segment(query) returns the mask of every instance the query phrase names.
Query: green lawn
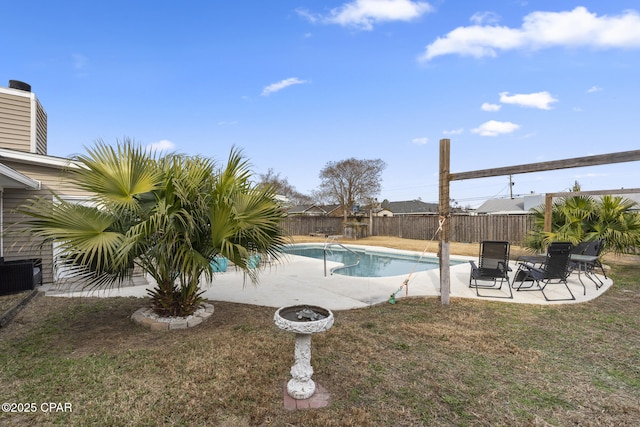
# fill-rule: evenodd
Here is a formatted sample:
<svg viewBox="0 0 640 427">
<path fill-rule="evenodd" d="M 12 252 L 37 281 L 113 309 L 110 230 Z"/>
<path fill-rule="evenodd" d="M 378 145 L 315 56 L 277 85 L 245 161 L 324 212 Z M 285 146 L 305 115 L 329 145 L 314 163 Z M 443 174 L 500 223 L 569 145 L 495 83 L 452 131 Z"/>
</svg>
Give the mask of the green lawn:
<svg viewBox="0 0 640 427">
<path fill-rule="evenodd" d="M 613 288 L 594 301 L 585 304 L 557 306 L 531 306 L 493 301 L 452 299 L 449 307 L 443 307 L 437 298 L 401 300 L 398 304 L 335 313 L 336 322 L 330 331 L 312 337 L 314 379 L 331 393 L 331 405 L 319 410 L 289 411 L 283 408 L 283 385 L 288 379 L 293 357 L 294 336 L 273 325 L 274 309 L 214 301 L 216 312 L 207 322 L 189 330 L 154 332 L 134 324 L 129 316 L 148 301 L 128 298 L 93 299 L 40 297 L 32 301 L 6 328 L 0 329 L 0 374 L 2 402 L 13 402 L 36 412 L 0 413 L 0 425 L 110 425 L 302 426 L 394 426 L 449 425 L 470 426 L 521 425 L 640 426 L 640 269 L 634 265 L 612 265 Z"/>
</svg>

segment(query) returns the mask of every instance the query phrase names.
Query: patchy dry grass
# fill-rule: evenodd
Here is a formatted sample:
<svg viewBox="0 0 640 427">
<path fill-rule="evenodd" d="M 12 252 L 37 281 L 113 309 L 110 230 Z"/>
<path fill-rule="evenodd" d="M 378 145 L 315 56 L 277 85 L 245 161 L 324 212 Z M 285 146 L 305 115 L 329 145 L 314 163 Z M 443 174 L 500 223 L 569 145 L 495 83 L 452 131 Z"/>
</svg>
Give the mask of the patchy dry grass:
<svg viewBox="0 0 640 427">
<path fill-rule="evenodd" d="M 12 309 L 17 305 L 29 295 L 31 291 L 23 291 L 21 292 L 13 293 L 8 295 L 4 295 L 0 297 L 0 315 L 7 311 Z"/>
<path fill-rule="evenodd" d="M 0 425 L 155 425 L 276 426 L 395 426 L 450 425 L 470 426 L 523 425 L 640 426 L 640 273 L 635 265 L 612 264 L 613 289 L 594 301 L 574 306 L 529 306 L 491 301 L 454 300 L 444 308 L 436 298 L 405 299 L 396 304 L 335 313 L 336 321 L 331 331 L 312 337 L 314 378 L 331 393 L 331 404 L 319 410 L 289 411 L 283 408 L 282 388 L 293 362 L 294 336 L 275 327 L 272 320 L 275 309 L 219 302 L 213 317 L 196 328 L 167 332 L 152 332 L 133 323 L 129 315 L 149 301 L 129 298 L 92 299 L 39 298 L 31 302 L 6 328 L 0 330 L 0 373 L 2 402 L 36 403 L 36 413 L 1 413 Z M 39 409 L 42 402 L 71 402 L 73 413 L 45 413 Z"/>
</svg>

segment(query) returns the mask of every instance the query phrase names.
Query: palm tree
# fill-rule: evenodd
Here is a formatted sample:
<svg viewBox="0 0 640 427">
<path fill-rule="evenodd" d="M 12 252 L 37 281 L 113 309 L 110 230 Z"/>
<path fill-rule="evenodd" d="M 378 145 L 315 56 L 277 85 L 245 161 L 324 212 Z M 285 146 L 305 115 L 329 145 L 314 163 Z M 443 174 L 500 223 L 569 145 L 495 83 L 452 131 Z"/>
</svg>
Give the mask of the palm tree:
<svg viewBox="0 0 640 427">
<path fill-rule="evenodd" d="M 217 168 L 213 161 L 204 157 L 173 154 L 162 156 L 136 146 L 132 140 L 126 139 L 114 148 L 100 141 L 84 155 L 78 156 L 74 161 L 79 167 L 69 170 L 69 179 L 77 186 L 93 195 L 87 205 L 71 203 L 54 196 L 53 201 L 42 198 L 31 200 L 19 210 L 27 216 L 26 226 L 33 235 L 58 244 L 61 255 L 58 260 L 72 276 L 88 280 L 89 286 L 99 288 L 118 285 L 131 277 L 134 267 L 139 266 L 158 283 L 150 292 L 153 309 L 162 316 L 185 316 L 194 312 L 202 302 L 200 280 L 213 280 L 212 264 L 217 255 L 226 257 L 245 272 L 252 281 L 257 281 L 257 272 L 248 265 L 252 252 L 267 254 L 277 260 L 285 240 L 278 223 L 284 215 L 270 187 L 252 185 L 248 162 L 239 151 L 232 149 L 225 167 Z"/>
<path fill-rule="evenodd" d="M 640 247 L 640 214 L 632 210 L 637 207 L 637 203 L 631 200 L 618 196 L 607 195 L 602 197 L 601 201 L 598 205 L 595 214 L 595 220 L 592 224 L 590 230 L 585 234 L 586 240 L 605 239 L 605 250 L 619 254 L 627 253 Z"/>
<path fill-rule="evenodd" d="M 600 200 L 587 196 L 578 195 L 563 198 L 553 202 L 552 209 L 552 229 L 549 233 L 544 231 L 545 206 L 541 206 L 533 209 L 534 227 L 524 244 L 529 248 L 538 252 L 543 252 L 550 242 L 557 241 L 568 241 L 575 244 L 585 241 L 604 239 L 604 252 L 612 252 L 618 254 L 626 253 L 640 246 L 640 215 L 632 209 L 637 205 L 634 201 L 617 196 L 605 195 Z"/>
</svg>

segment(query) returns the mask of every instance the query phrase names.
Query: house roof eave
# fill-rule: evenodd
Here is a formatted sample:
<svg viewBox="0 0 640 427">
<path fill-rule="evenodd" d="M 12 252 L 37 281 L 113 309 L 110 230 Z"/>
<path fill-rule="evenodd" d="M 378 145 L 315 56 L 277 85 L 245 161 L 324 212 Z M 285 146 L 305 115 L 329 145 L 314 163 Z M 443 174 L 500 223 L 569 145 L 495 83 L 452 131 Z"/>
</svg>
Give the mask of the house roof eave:
<svg viewBox="0 0 640 427">
<path fill-rule="evenodd" d="M 0 148 L 0 160 L 4 159 L 8 161 L 38 165 L 51 167 L 64 168 L 79 168 L 78 164 L 70 159 L 46 155 L 32 153 L 3 148 Z"/>
<path fill-rule="evenodd" d="M 0 189 L 9 188 L 13 188 L 31 190 L 41 190 L 41 185 L 40 181 L 35 180 L 5 165 L 0 162 Z"/>
</svg>

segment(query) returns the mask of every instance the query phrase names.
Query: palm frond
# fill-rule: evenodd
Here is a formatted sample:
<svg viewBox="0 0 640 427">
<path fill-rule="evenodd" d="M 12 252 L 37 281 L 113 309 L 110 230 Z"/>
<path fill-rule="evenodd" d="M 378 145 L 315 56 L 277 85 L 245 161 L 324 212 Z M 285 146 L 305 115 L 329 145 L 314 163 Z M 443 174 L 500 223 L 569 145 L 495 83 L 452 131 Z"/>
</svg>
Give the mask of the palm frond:
<svg viewBox="0 0 640 427">
<path fill-rule="evenodd" d="M 73 169 L 71 176 L 79 187 L 95 195 L 97 202 L 106 206 L 112 206 L 119 210 L 126 209 L 136 211 L 139 207 L 140 199 L 160 188 L 161 182 L 161 174 L 156 165 L 156 160 L 149 151 L 135 145 L 133 140 L 125 139 L 123 143 L 119 143 L 116 148 L 109 146 L 99 139 L 94 148 L 88 150 L 86 155 L 79 155 L 73 160 L 81 166 L 77 169 Z"/>
</svg>

